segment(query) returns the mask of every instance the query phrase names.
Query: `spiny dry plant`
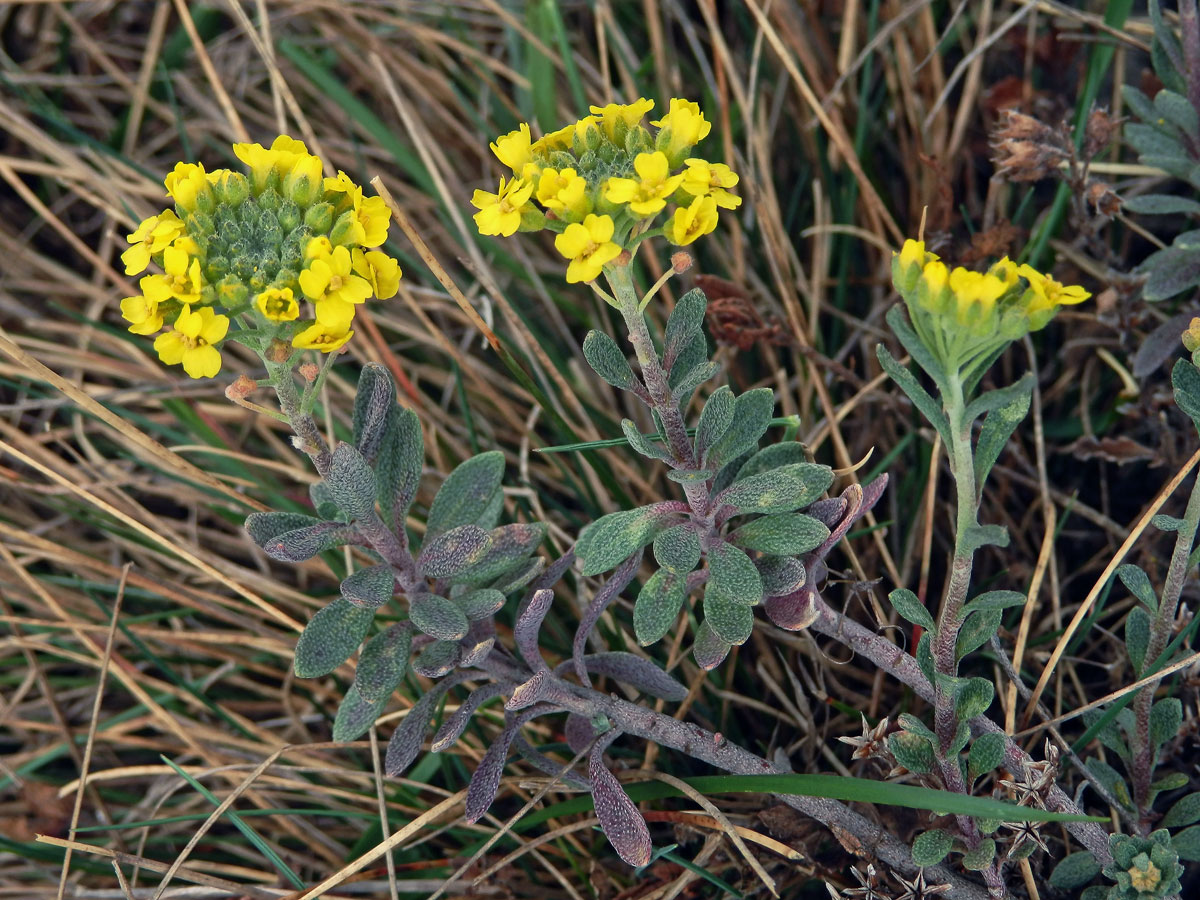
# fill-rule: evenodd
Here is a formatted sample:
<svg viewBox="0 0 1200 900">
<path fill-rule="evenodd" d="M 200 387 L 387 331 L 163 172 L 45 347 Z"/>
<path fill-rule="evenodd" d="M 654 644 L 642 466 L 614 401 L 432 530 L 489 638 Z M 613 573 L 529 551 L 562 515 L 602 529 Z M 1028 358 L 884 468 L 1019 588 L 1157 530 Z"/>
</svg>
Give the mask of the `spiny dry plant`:
<svg viewBox="0 0 1200 900">
<path fill-rule="evenodd" d="M 1192 200 L 1200 141 L 1200 28 L 1195 5 L 867 2 L 573 3 L 161 3 L 11 3 L 0 7 L 0 250 L 0 454 L 5 478 L 0 513 L 0 891 L 19 897 L 679 896 L 1168 898 L 1196 891 L 1200 853 L 1200 690 L 1194 632 L 1200 361 L 1182 356 L 1200 346 Z"/>
</svg>

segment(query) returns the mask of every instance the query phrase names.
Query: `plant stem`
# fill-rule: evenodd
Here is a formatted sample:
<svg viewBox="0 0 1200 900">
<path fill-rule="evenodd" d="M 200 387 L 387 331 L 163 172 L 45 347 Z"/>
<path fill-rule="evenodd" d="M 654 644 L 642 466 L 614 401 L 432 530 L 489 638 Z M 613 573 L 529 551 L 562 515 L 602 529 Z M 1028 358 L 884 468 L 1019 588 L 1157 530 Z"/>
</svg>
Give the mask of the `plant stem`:
<svg viewBox="0 0 1200 900">
<path fill-rule="evenodd" d="M 670 464 L 677 469 L 695 469 L 698 465 L 682 414 L 669 386 L 668 376 L 661 364 L 641 310 L 641 301 L 634 286 L 630 269 L 628 265 L 607 267 L 605 273 L 626 325 L 629 340 L 635 352 L 649 396 L 651 408 L 658 416 L 662 424 L 668 446 L 673 458 Z M 692 512 L 702 520 L 708 513 L 708 486 L 703 483 L 683 483 L 683 488 Z"/>
<path fill-rule="evenodd" d="M 324 478 L 329 474 L 332 457 L 325 439 L 312 415 L 302 409 L 301 399 L 292 376 L 291 365 L 266 361 L 268 378 L 276 392 L 282 411 L 290 423 L 299 441 L 299 448 L 310 457 L 318 473 Z"/>
<path fill-rule="evenodd" d="M 1146 664 L 1153 663 L 1163 652 L 1171 637 L 1179 601 L 1189 567 L 1189 559 L 1200 523 L 1200 478 L 1193 485 L 1184 516 L 1176 534 L 1176 542 L 1167 573 L 1157 611 L 1151 625 L 1151 632 L 1144 658 Z M 1134 800 L 1140 817 L 1139 827 L 1145 832 L 1150 831 L 1150 795 L 1156 761 L 1156 752 L 1150 733 L 1150 719 L 1156 685 L 1149 685 L 1142 688 L 1134 702 L 1135 726 L 1132 767 Z M 1139 677 L 1144 673 L 1134 673 Z"/>
</svg>

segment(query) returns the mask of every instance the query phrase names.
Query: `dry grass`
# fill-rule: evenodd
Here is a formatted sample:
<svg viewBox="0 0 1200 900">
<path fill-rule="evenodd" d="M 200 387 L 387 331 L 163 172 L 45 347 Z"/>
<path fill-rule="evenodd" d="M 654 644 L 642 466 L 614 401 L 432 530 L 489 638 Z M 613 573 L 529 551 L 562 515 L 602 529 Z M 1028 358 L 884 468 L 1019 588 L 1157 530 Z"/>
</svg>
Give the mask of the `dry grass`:
<svg viewBox="0 0 1200 900">
<path fill-rule="evenodd" d="M 846 470 L 875 452 L 857 478 L 884 462 L 895 477 L 873 536 L 855 540 L 841 597 L 855 616 L 886 628 L 876 576 L 938 594 L 951 532 L 946 473 L 929 466 L 932 441 L 879 376 L 872 349 L 885 335 L 890 249 L 928 213 L 929 230 L 955 247 L 1012 214 L 1027 228 L 1053 191 L 991 180 L 985 136 L 1002 98 L 1065 114 L 1074 105 L 1091 41 L 1115 45 L 1114 75 L 1131 80 L 1146 63 L 1142 23 L 1106 30 L 1099 16 L 1053 4 L 983 0 L 952 19 L 924 1 L 563 4 L 565 59 L 552 20 L 494 0 L 417 3 L 274 2 L 4 3 L 0 12 L 0 599 L 0 897 L 280 897 L 293 887 L 224 810 L 229 809 L 309 887 L 329 878 L 338 897 L 460 892 L 483 871 L 482 896 L 715 896 L 713 884 L 665 859 L 634 880 L 579 814 L 508 835 L 455 883 L 443 883 L 500 821 L 465 826 L 457 800 L 499 717 L 397 782 L 380 780 L 373 743 L 323 744 L 350 670 L 313 682 L 295 682 L 289 664 L 298 629 L 336 590 L 338 574 L 319 560 L 294 569 L 268 564 L 239 529 L 246 512 L 303 506 L 313 475 L 278 423 L 226 402 L 223 387 L 254 361 L 232 352 L 218 380 L 185 383 L 121 326 L 116 302 L 136 290 L 116 262 L 127 231 L 162 204 L 161 176 L 180 158 L 226 163 L 231 141 L 289 132 L 362 181 L 378 175 L 442 272 L 430 271 L 406 236 L 394 237 L 407 275 L 396 300 L 374 305 L 323 399 L 327 427 L 344 430 L 357 364 L 377 360 L 392 370 L 427 431 L 429 472 L 444 473 L 475 449 L 502 448 L 509 458 L 510 510 L 550 521 L 558 549 L 596 512 L 655 497 L 668 484 L 620 448 L 588 456 L 536 454 L 538 447 L 613 436 L 619 417 L 637 415 L 585 369 L 577 346 L 590 323 L 609 320 L 602 303 L 561 283 L 561 263 L 546 240 L 481 240 L 469 220 L 469 190 L 495 177 L 487 141 L 549 105 L 566 121 L 580 114 L 576 100 L 703 95 L 715 121 L 709 152 L 742 173 L 746 207 L 698 250 L 699 270 L 732 280 L 730 310 L 754 309 L 783 339 L 718 353 L 736 386 L 771 385 L 819 459 Z M 1114 634 L 1127 602 L 1107 603 L 1049 670 L 1045 663 L 1129 527 L 1192 452 L 1188 435 L 1169 427 L 1164 372 L 1141 379 L 1139 395 L 1114 402 L 1121 368 L 1163 315 L 1105 289 L 1109 271 L 1078 248 L 1068 224 L 1056 236 L 1064 267 L 1100 296 L 1003 362 L 1005 375 L 1035 363 L 1042 377 L 1034 415 L 995 473 L 987 513 L 1014 535 L 1010 554 L 987 556 L 983 571 L 1039 593 L 1018 624 L 1024 670 L 1045 680 L 1049 715 L 1067 714 L 1129 681 Z M 687 714 L 753 747 L 785 750 L 798 770 L 852 771 L 834 738 L 913 702 L 894 685 L 841 650 L 761 625 L 750 643 L 705 681 L 675 641 L 667 661 L 694 687 Z M 700 866 L 749 893 L 773 876 L 783 895 L 800 896 L 813 876 L 842 882 L 848 855 L 822 831 L 743 796 L 712 812 L 684 800 L 650 815 Z M 538 789 L 517 774 L 504 785 L 495 814 L 510 816 Z M 535 398 L 512 379 L 484 334 L 521 362 L 544 398 Z M 687 774 L 689 762 L 650 748 L 630 766 Z M 1145 254 L 1141 237 L 1119 229 L 1111 238 L 1129 267 Z M 548 624 L 549 650 L 568 646 L 573 619 Z M 355 878 L 331 877 L 375 846 L 381 848 Z M 412 703 L 397 695 L 381 727 L 385 736 Z M 1163 557 L 1147 539 L 1139 559 L 1153 575 Z M 1011 694 L 1001 712 L 1015 732 L 1024 712 Z M 903 837 L 917 819 L 880 811 Z M 750 844 L 744 855 L 724 837 L 730 823 Z M 610 614 L 606 633 L 636 644 Z"/>
</svg>

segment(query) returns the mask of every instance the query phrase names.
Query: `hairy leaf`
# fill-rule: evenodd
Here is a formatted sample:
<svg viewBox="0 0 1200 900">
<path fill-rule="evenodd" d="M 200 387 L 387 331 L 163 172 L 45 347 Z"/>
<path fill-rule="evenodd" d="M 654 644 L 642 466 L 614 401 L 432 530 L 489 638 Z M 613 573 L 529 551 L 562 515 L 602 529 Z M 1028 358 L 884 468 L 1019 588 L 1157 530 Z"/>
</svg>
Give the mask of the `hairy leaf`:
<svg viewBox="0 0 1200 900">
<path fill-rule="evenodd" d="M 638 550 L 615 570 L 602 587 L 597 590 L 582 616 L 574 636 L 572 646 L 572 661 L 576 675 L 585 686 L 589 684 L 586 668 L 583 661 L 584 652 L 588 637 L 608 605 L 613 602 L 633 579 L 641 564 L 643 553 Z"/>
<path fill-rule="evenodd" d="M 351 685 L 338 708 L 332 730 L 332 737 L 335 742 L 346 742 L 356 740 L 372 726 L 382 712 L 387 700 L 386 695 L 374 701 L 369 701 L 362 696 L 355 685 Z"/>
<path fill-rule="evenodd" d="M 1170 808 L 1159 823 L 1157 827 L 1168 828 L 1178 828 L 1191 825 L 1200 821 L 1200 792 L 1185 795 Z"/>
<path fill-rule="evenodd" d="M 1142 568 L 1133 564 L 1124 564 L 1117 568 L 1116 573 L 1126 588 L 1152 612 L 1156 611 L 1158 607 L 1158 598 L 1148 576 Z"/>
<path fill-rule="evenodd" d="M 1049 877 L 1048 881 L 1051 886 L 1063 891 L 1072 891 L 1084 885 L 1100 873 L 1101 866 L 1094 855 L 1090 852 L 1085 851 L 1070 854 L 1061 860 L 1055 867 Z"/>
<path fill-rule="evenodd" d="M 999 610 L 1025 605 L 1026 595 L 1017 591 L 1001 590 L 987 592 L 974 598 L 966 604 L 960 614 L 960 620 L 973 612 L 986 609 Z"/>
<path fill-rule="evenodd" d="M 612 386 L 627 391 L 633 391 L 638 383 L 624 353 L 612 337 L 602 331 L 590 330 L 583 341 L 583 351 L 586 361 L 599 377 Z"/>
<path fill-rule="evenodd" d="M 938 829 L 924 832 L 917 836 L 912 845 L 912 856 L 914 864 L 921 867 L 933 866 L 939 864 L 951 850 L 953 845 L 953 838 L 948 831 Z"/>
<path fill-rule="evenodd" d="M 888 599 L 892 606 L 904 619 L 929 631 L 934 630 L 935 624 L 932 616 L 916 594 L 907 589 L 899 588 L 889 592 Z"/>
<path fill-rule="evenodd" d="M 543 712 L 535 708 L 506 715 L 506 726 L 489 747 L 476 769 L 469 784 L 465 801 L 465 820 L 473 824 L 483 816 L 494 800 L 511 745 L 519 730 L 524 724 Z"/>
<path fill-rule="evenodd" d="M 757 568 L 745 553 L 729 543 L 718 541 L 707 550 L 707 558 L 710 574 L 706 590 L 706 602 L 721 600 L 748 606 L 756 605 L 761 601 L 763 594 L 761 577 Z M 718 633 L 728 641 L 730 637 L 718 628 Z M 730 643 L 741 643 L 732 639 Z"/>
<path fill-rule="evenodd" d="M 476 689 L 469 694 L 467 698 L 454 713 L 447 717 L 434 736 L 431 746 L 432 752 L 440 752 L 450 747 L 458 740 L 472 716 L 482 704 L 501 695 L 506 688 L 503 684 L 493 683 Z"/>
<path fill-rule="evenodd" d="M 956 644 L 956 658 L 961 659 L 971 652 L 990 640 L 999 628 L 1004 610 L 996 609 L 983 609 L 968 615 L 960 629 Z"/>
<path fill-rule="evenodd" d="M 344 545 L 354 540 L 356 533 L 353 527 L 339 522 L 323 522 L 305 517 L 301 517 L 315 523 L 282 531 L 275 530 L 285 522 L 279 519 L 265 521 L 263 517 L 290 516 L 294 514 L 256 513 L 247 518 L 246 528 L 268 556 L 280 562 L 301 562 L 309 559 L 324 551 Z"/>
<path fill-rule="evenodd" d="M 473 621 L 487 618 L 495 614 L 505 604 L 505 596 L 501 591 L 493 589 L 480 589 L 467 592 L 451 599 L 463 612 L 469 620 Z"/>
<path fill-rule="evenodd" d="M 603 762 L 603 750 L 612 739 L 606 736 L 605 741 L 594 746 L 589 758 L 589 775 L 597 818 L 609 842 L 625 862 L 635 867 L 645 865 L 650 861 L 652 846 L 648 827 L 642 815 Z"/>
<path fill-rule="evenodd" d="M 969 772 L 972 778 L 976 778 L 993 770 L 1002 764 L 1005 754 L 1007 741 L 1005 735 L 999 732 L 989 732 L 980 735 L 971 745 L 968 761 Z"/>
<path fill-rule="evenodd" d="M 414 672 L 430 678 L 440 678 L 448 674 L 459 664 L 463 654 L 462 647 L 458 641 L 446 641 L 436 640 L 425 646 L 411 663 Z"/>
<path fill-rule="evenodd" d="M 426 540 L 418 559 L 418 568 L 426 576 L 437 578 L 450 578 L 468 571 L 485 560 L 493 545 L 490 534 L 478 525 L 464 524 Z"/>
<path fill-rule="evenodd" d="M 721 437 L 712 444 L 707 455 L 707 464 L 710 468 L 717 469 L 746 452 L 754 449 L 769 426 L 775 403 L 773 390 L 766 388 L 758 388 L 739 395 L 733 402 L 733 408 L 729 417 L 731 421 Z"/>
<path fill-rule="evenodd" d="M 940 406 L 920 384 L 912 373 L 897 361 L 882 343 L 876 346 L 876 355 L 883 369 L 897 384 L 922 414 L 942 436 L 945 442 L 949 433 L 949 425 Z"/>
<path fill-rule="evenodd" d="M 1133 666 L 1134 674 L 1140 677 L 1151 635 L 1151 622 L 1149 614 L 1143 607 L 1134 607 L 1128 614 L 1125 625 L 1125 638 L 1126 650 Z"/>
<path fill-rule="evenodd" d="M 374 618 L 374 610 L 364 610 L 353 605 L 340 596 L 315 614 L 303 631 L 297 643 L 294 664 L 294 670 L 297 677 L 308 678 L 318 677 L 329 674 L 349 658 L 362 642 Z"/>
<path fill-rule="evenodd" d="M 411 595 L 409 613 L 412 623 L 424 633 L 443 641 L 457 641 L 465 636 L 469 628 L 469 622 L 464 612 L 452 600 L 433 594 L 424 593 Z"/>
<path fill-rule="evenodd" d="M 682 576 L 694 570 L 700 561 L 701 551 L 699 537 L 694 526 L 689 521 L 666 529 L 656 536 L 653 543 L 654 556 L 659 565 L 670 572 Z"/>
<path fill-rule="evenodd" d="M 634 609 L 634 624 L 635 634 L 640 645 L 647 646 L 656 642 L 667 634 L 677 620 L 686 596 L 685 576 L 674 574 L 665 569 L 660 569 L 649 578 L 638 595 Z"/>
<path fill-rule="evenodd" d="M 1181 410 L 1191 418 L 1198 429 L 1200 429 L 1200 372 L 1189 360 L 1179 359 L 1172 370 L 1172 380 L 1175 401 Z"/>
<path fill-rule="evenodd" d="M 517 648 L 525 662 L 536 672 L 547 670 L 548 666 L 540 654 L 538 637 L 542 623 L 554 600 L 554 592 L 545 588 L 535 592 L 531 600 L 518 617 L 514 627 L 514 638 Z"/>
<path fill-rule="evenodd" d="M 773 444 L 755 452 L 750 456 L 738 471 L 737 480 L 771 471 L 780 467 L 809 462 L 803 444 L 797 441 L 785 441 L 777 444 Z"/>
<path fill-rule="evenodd" d="M 454 583 L 484 584 L 498 578 L 516 573 L 518 569 L 527 568 L 527 560 L 545 538 L 546 527 L 542 522 L 502 525 L 489 531 L 490 544 L 482 556 L 450 577 Z"/>
<path fill-rule="evenodd" d="M 352 444 L 342 443 L 334 450 L 331 465 L 325 481 L 338 507 L 352 520 L 369 519 L 375 512 L 376 488 L 375 476 L 363 455 Z"/>
<path fill-rule="evenodd" d="M 500 512 L 503 497 L 501 487 L 504 470 L 504 455 L 498 451 L 489 451 L 467 459 L 453 470 L 439 489 L 431 506 L 427 522 L 427 541 L 460 526 L 471 524 L 487 530 L 493 527 Z"/>
<path fill-rule="evenodd" d="M 819 595 L 812 586 L 806 585 L 786 595 L 769 597 L 764 604 L 764 610 L 773 623 L 786 630 L 798 631 L 811 625 L 819 613 L 817 602 Z"/>
<path fill-rule="evenodd" d="M 934 758 L 933 749 L 928 738 L 905 731 L 891 734 L 887 740 L 889 749 L 900 765 L 916 774 L 928 774 L 934 766 Z"/>
<path fill-rule="evenodd" d="M 717 635 L 706 620 L 698 626 L 692 651 L 697 664 L 705 671 L 710 671 L 722 662 L 728 654 L 732 645 Z M 749 607 L 743 607 L 748 611 Z"/>
<path fill-rule="evenodd" d="M 631 419 L 622 419 L 621 424 L 622 431 L 629 445 L 638 453 L 648 458 L 663 461 L 669 461 L 673 459 L 671 451 L 660 443 L 656 443 L 656 438 L 649 438 L 643 435 Z"/>
<path fill-rule="evenodd" d="M 649 695 L 673 702 L 681 702 L 687 695 L 689 689 L 649 660 L 627 652 L 605 652 L 584 656 L 585 667 L 593 674 L 610 677 L 627 684 Z"/>
<path fill-rule="evenodd" d="M 974 465 L 977 493 L 980 493 L 989 474 L 1016 428 L 1028 413 L 1031 404 L 1032 382 L 1026 384 L 1026 390 L 1019 392 L 1006 403 L 995 408 L 988 412 L 982 425 L 976 449 Z"/>
<path fill-rule="evenodd" d="M 666 369 L 671 370 L 680 351 L 699 337 L 703 337 L 702 330 L 707 300 L 702 290 L 694 288 L 684 294 L 676 304 L 669 317 L 664 332 L 662 364 Z"/>
<path fill-rule="evenodd" d="M 395 402 L 395 387 L 390 374 L 385 367 L 376 363 L 367 363 L 360 373 L 353 410 L 353 443 L 368 463 L 373 464 L 378 454 L 389 426 L 392 412 Z"/>
<path fill-rule="evenodd" d="M 763 557 L 753 561 L 759 572 L 763 587 L 764 597 L 777 597 L 795 592 L 805 585 L 807 578 L 807 572 L 803 564 L 797 559 L 786 557 Z"/>
<path fill-rule="evenodd" d="M 751 606 L 732 600 L 722 593 L 713 590 L 710 582 L 704 597 L 703 606 L 704 620 L 718 637 L 732 645 L 740 645 L 748 639 L 752 631 L 754 618 Z"/>
<path fill-rule="evenodd" d="M 363 648 L 357 664 L 354 685 L 364 700 L 372 703 L 387 699 L 403 680 L 406 671 L 411 648 L 412 630 L 410 623 L 400 622 L 392 625 L 369 640 Z"/>
<path fill-rule="evenodd" d="M 958 718 L 961 722 L 966 722 L 978 715 L 982 715 L 990 706 L 994 698 L 995 689 L 991 681 L 983 678 L 973 677 L 965 679 L 961 682 L 954 694 L 955 711 Z"/>
<path fill-rule="evenodd" d="M 402 531 L 404 522 L 418 490 L 424 458 L 423 437 L 419 419 L 413 411 L 394 407 L 374 465 L 377 485 L 377 498 L 383 520 L 391 527 Z"/>
<path fill-rule="evenodd" d="M 696 457 L 701 466 L 704 466 L 709 449 L 725 434 L 733 421 L 736 401 L 731 389 L 727 386 L 722 386 L 710 395 L 703 408 L 698 422 L 694 445 Z"/>
<path fill-rule="evenodd" d="M 384 769 L 389 777 L 398 777 L 411 765 L 420 751 L 425 735 L 429 729 L 436 705 L 450 688 L 464 680 L 460 673 L 436 684 L 419 698 L 393 733 L 386 750 Z"/>
<path fill-rule="evenodd" d="M 750 521 L 728 535 L 729 542 L 743 548 L 780 556 L 796 556 L 817 548 L 831 533 L 826 526 L 812 517 L 798 513 L 769 515 Z"/>
<path fill-rule="evenodd" d="M 737 481 L 715 498 L 714 506 L 729 505 L 740 514 L 759 513 L 766 514 L 790 512 L 804 507 L 820 496 L 832 483 L 832 470 L 825 466 L 807 463 L 799 463 L 785 466 Z"/>
<path fill-rule="evenodd" d="M 342 581 L 340 588 L 343 597 L 354 605 L 364 609 L 376 609 L 391 600 L 394 595 L 396 584 L 395 575 L 390 565 L 378 565 L 361 568 Z"/>
<path fill-rule="evenodd" d="M 576 545 L 575 552 L 583 562 L 582 574 L 586 576 L 599 574 L 612 568 L 652 541 L 658 533 L 670 525 L 677 516 L 674 512 L 663 509 L 661 505 L 650 505 L 631 510 L 624 510 L 606 515 L 587 526 L 582 533 Z"/>
<path fill-rule="evenodd" d="M 1150 736 L 1152 745 L 1157 749 L 1176 736 L 1182 726 L 1183 716 L 1181 700 L 1177 697 L 1169 697 L 1156 701 L 1151 709 L 1150 722 Z"/>
</svg>

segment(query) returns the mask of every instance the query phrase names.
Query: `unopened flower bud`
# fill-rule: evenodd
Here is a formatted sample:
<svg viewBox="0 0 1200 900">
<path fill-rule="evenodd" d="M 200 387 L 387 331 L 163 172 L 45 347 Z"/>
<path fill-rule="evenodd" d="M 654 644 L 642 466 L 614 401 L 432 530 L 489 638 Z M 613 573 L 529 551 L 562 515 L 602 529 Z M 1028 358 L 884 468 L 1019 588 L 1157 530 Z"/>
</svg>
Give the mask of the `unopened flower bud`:
<svg viewBox="0 0 1200 900">
<path fill-rule="evenodd" d="M 312 206 L 304 213 L 304 222 L 315 234 L 326 233 L 332 228 L 334 207 L 329 202 L 322 202 Z"/>
<path fill-rule="evenodd" d="M 688 270 L 693 264 L 693 259 L 690 254 L 684 251 L 678 251 L 672 254 L 671 259 L 672 266 L 676 274 L 682 274 Z"/>
</svg>

